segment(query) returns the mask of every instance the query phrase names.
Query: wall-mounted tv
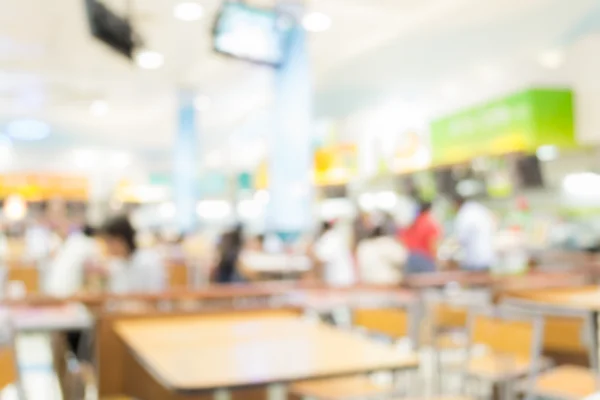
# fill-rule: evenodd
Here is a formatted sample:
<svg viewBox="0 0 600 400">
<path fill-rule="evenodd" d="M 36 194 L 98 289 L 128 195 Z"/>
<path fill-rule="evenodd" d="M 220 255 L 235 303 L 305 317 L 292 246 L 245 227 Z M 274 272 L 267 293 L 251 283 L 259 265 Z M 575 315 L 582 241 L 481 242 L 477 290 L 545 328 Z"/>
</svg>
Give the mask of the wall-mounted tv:
<svg viewBox="0 0 600 400">
<path fill-rule="evenodd" d="M 283 62 L 285 56 L 286 44 L 291 25 L 291 20 L 273 9 L 264 9 L 250 6 L 241 2 L 224 1 L 216 20 L 213 32 L 213 47 L 217 52 L 237 58 L 257 63 L 278 66 Z"/>
<path fill-rule="evenodd" d="M 109 9 L 99 0 L 85 0 L 90 29 L 94 37 L 105 43 L 119 53 L 131 59 L 136 46 L 136 35 L 131 25 L 128 20 L 117 15 Z"/>
</svg>

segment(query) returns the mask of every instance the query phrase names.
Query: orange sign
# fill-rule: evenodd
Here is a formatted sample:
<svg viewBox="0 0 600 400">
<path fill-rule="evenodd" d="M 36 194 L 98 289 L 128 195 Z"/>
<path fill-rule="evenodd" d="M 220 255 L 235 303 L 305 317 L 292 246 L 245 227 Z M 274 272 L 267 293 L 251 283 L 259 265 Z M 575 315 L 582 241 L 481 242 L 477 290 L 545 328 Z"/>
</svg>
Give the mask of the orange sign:
<svg viewBox="0 0 600 400">
<path fill-rule="evenodd" d="M 0 175 L 0 197 L 4 198 L 13 194 L 17 194 L 29 201 L 40 201 L 55 198 L 62 198 L 66 200 L 85 201 L 88 199 L 88 179 L 84 177 L 35 174 L 11 174 L 7 175 Z"/>
</svg>

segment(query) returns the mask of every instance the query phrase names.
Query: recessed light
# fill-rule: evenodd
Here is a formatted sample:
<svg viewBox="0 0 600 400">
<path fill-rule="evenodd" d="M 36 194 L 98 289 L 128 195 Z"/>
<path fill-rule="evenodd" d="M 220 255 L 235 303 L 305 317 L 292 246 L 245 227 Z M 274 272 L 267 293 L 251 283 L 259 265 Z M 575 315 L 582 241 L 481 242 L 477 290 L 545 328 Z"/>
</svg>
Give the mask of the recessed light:
<svg viewBox="0 0 600 400">
<path fill-rule="evenodd" d="M 105 101 L 101 100 L 97 100 L 92 102 L 90 106 L 90 113 L 93 115 L 98 117 L 103 116 L 107 114 L 109 110 L 108 104 Z"/>
<path fill-rule="evenodd" d="M 549 69 L 557 69 L 561 67 L 564 62 L 565 56 L 563 52 L 559 49 L 552 49 L 542 52 L 538 57 L 538 61 L 542 67 Z"/>
<path fill-rule="evenodd" d="M 161 67 L 164 63 L 164 57 L 162 54 L 155 51 L 147 50 L 142 50 L 137 52 L 135 58 L 137 64 L 140 68 L 147 69 L 157 69 Z"/>
<path fill-rule="evenodd" d="M 310 32 L 322 32 L 327 30 L 331 27 L 332 23 L 331 18 L 327 15 L 323 13 L 319 12 L 310 12 L 305 15 L 302 20 L 302 24 L 305 29 Z"/>
<path fill-rule="evenodd" d="M 179 3 L 175 6 L 173 11 L 175 18 L 186 22 L 195 21 L 201 19 L 204 14 L 204 8 L 199 3 L 192 1 L 184 1 Z"/>
<path fill-rule="evenodd" d="M 41 121 L 33 119 L 23 119 L 21 120 L 16 120 L 9 122 L 6 128 L 6 132 L 10 138 L 17 140 L 28 141 L 36 141 L 45 139 L 50 135 L 51 129 L 49 125 Z"/>
</svg>

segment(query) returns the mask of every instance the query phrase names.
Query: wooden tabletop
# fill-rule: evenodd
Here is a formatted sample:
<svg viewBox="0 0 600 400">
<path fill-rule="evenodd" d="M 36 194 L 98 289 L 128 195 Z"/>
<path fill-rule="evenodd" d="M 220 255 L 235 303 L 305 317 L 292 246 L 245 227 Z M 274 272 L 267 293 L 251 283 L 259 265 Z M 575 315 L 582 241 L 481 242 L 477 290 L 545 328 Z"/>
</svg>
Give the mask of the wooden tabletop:
<svg viewBox="0 0 600 400">
<path fill-rule="evenodd" d="M 355 334 L 338 330 L 318 322 L 305 320 L 292 316 L 283 315 L 256 318 L 223 316 L 205 317 L 192 316 L 122 321 L 116 323 L 115 331 L 145 368 L 169 390 L 188 392 L 286 382 L 304 379 L 346 375 L 383 370 L 413 368 L 419 364 L 416 355 L 399 354 L 390 346 L 376 343 Z"/>
<path fill-rule="evenodd" d="M 546 304 L 586 310 L 600 311 L 600 286 L 582 286 L 575 288 L 562 288 L 531 290 L 524 290 L 511 292 L 507 293 L 506 297 L 512 297 L 524 299 Z"/>
</svg>

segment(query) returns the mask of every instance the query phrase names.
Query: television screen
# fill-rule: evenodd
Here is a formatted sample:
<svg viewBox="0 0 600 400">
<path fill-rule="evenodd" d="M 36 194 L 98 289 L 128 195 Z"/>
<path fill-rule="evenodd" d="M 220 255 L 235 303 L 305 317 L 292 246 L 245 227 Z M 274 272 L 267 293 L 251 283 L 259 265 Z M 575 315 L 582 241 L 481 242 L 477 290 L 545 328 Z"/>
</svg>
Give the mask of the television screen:
<svg viewBox="0 0 600 400">
<path fill-rule="evenodd" d="M 538 159 L 535 155 L 521 156 L 516 161 L 516 168 L 518 181 L 521 188 L 544 188 L 544 182 L 542 170 Z"/>
<path fill-rule="evenodd" d="M 91 32 L 95 37 L 108 45 L 116 51 L 131 59 L 136 46 L 135 39 L 135 35 L 131 26 L 128 20 L 118 16 L 106 7 L 103 3 L 98 0 L 85 0 L 89 23 Z"/>
<path fill-rule="evenodd" d="M 216 51 L 234 57 L 258 63 L 267 64 L 276 66 L 282 63 L 284 58 L 285 46 L 289 24 L 282 23 L 283 16 L 273 10 L 268 10 L 252 7 L 242 3 L 232 2 L 224 2 L 216 21 L 213 33 L 213 46 Z"/>
</svg>

